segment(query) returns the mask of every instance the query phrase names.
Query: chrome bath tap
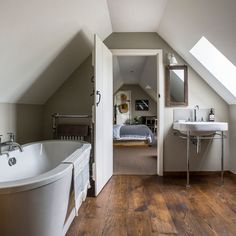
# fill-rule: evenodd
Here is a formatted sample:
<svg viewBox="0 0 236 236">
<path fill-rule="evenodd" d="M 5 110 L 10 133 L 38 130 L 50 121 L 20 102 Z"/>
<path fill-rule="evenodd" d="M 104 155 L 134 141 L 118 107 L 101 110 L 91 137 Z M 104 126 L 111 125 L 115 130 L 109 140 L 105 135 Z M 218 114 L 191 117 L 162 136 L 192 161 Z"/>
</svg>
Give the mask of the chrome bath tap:
<svg viewBox="0 0 236 236">
<path fill-rule="evenodd" d="M 15 137 L 14 133 L 10 132 L 6 134 L 10 135 L 9 136 L 9 142 L 14 143 L 15 141 Z M 11 151 L 14 150 L 14 146 L 13 145 L 9 145 L 9 149 L 7 150 Z"/>
<path fill-rule="evenodd" d="M 9 147 L 9 151 L 15 150 L 14 149 L 14 147 L 20 148 L 19 149 L 22 153 L 23 151 L 23 149 L 21 145 L 15 142 L 14 141 L 14 135 L 13 133 L 9 133 L 10 137 L 10 140 L 5 142 L 2 142 L 1 139 L 2 135 L 0 135 L 0 155 L 5 155 L 9 156 L 10 155 L 6 152 L 2 152 L 2 148 L 5 147 Z"/>
</svg>

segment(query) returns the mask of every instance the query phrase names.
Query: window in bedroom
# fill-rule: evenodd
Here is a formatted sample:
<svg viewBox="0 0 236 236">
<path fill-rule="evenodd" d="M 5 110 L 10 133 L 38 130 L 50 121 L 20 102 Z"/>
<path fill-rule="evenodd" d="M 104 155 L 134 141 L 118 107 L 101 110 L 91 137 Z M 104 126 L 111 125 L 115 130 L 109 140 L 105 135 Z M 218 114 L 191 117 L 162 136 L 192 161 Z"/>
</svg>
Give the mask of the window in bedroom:
<svg viewBox="0 0 236 236">
<path fill-rule="evenodd" d="M 217 80 L 221 82 L 226 89 L 228 89 L 236 98 L 236 66 L 232 63 L 210 42 L 203 36 L 194 46 L 190 51 L 191 54 L 210 72 Z"/>
</svg>

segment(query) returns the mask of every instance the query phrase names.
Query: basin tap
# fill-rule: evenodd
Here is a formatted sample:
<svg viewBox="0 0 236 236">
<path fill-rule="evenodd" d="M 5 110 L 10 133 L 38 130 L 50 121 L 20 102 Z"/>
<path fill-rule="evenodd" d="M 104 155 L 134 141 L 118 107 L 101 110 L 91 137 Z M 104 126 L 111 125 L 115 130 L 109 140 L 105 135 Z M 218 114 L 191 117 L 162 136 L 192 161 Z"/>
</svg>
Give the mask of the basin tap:
<svg viewBox="0 0 236 236">
<path fill-rule="evenodd" d="M 193 120 L 195 123 L 197 120 L 197 110 L 199 110 L 199 105 L 195 105 L 193 111 L 194 115 Z"/>
</svg>

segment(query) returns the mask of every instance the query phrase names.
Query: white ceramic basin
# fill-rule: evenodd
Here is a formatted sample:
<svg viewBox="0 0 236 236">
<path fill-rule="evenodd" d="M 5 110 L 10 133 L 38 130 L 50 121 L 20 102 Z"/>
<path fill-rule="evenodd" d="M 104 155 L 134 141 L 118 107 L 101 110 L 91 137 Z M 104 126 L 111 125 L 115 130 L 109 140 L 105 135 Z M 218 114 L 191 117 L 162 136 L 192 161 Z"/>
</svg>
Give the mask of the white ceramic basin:
<svg viewBox="0 0 236 236">
<path fill-rule="evenodd" d="M 227 131 L 228 129 L 228 123 L 226 122 L 186 122 L 183 121 L 179 122 L 174 122 L 173 127 L 173 129 L 180 131 L 180 132 L 185 134 L 189 131 L 191 136 L 192 135 L 198 136 L 205 135 L 209 135 L 217 131 Z"/>
</svg>

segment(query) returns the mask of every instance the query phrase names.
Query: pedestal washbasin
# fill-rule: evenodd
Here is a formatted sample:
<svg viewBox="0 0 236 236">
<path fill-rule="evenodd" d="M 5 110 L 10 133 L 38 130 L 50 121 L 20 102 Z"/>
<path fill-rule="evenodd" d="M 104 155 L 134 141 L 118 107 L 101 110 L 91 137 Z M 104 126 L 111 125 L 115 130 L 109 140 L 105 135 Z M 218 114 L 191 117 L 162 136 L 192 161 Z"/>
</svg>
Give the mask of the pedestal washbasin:
<svg viewBox="0 0 236 236">
<path fill-rule="evenodd" d="M 173 123 L 173 129 L 178 131 L 184 134 L 186 134 L 189 132 L 190 135 L 195 136 L 199 136 L 210 135 L 218 131 L 222 131 L 220 132 L 227 131 L 228 129 L 228 123 L 226 122 L 192 122 L 178 121 Z"/>
<path fill-rule="evenodd" d="M 179 121 L 173 123 L 173 129 L 178 131 L 180 133 L 178 134 L 183 134 L 185 135 L 179 135 L 179 137 L 186 139 L 187 143 L 187 151 L 186 155 L 187 161 L 187 182 L 186 187 L 190 187 L 189 178 L 189 166 L 190 144 L 190 140 L 197 140 L 197 150 L 198 150 L 202 139 L 215 139 L 216 133 L 217 131 L 218 137 L 220 134 L 221 144 L 221 182 L 223 185 L 224 179 L 223 180 L 224 170 L 224 131 L 228 131 L 228 123 L 226 122 L 191 122 Z"/>
</svg>

